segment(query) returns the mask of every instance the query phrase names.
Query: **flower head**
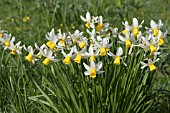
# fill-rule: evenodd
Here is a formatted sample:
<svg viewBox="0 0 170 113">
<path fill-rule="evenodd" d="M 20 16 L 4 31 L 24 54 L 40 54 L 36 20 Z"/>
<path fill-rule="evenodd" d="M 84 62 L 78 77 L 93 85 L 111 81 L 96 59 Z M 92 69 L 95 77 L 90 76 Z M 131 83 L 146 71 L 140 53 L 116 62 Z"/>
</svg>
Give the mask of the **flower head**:
<svg viewBox="0 0 170 113">
<path fill-rule="evenodd" d="M 105 71 L 100 71 L 101 67 L 102 69 L 103 62 L 101 61 L 96 64 L 95 63 L 92 59 L 90 62 L 90 66 L 86 65 L 88 64 L 83 63 L 84 66 L 87 71 L 84 72 L 85 75 L 90 75 L 91 78 L 95 78 L 96 76 L 96 74 L 101 74 Z"/>
</svg>

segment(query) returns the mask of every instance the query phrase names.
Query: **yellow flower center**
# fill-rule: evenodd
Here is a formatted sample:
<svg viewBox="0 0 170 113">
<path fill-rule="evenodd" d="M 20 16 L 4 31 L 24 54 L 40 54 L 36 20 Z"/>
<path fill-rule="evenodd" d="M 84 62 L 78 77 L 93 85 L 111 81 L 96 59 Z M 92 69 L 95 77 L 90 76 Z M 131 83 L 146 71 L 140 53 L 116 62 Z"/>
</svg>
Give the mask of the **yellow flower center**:
<svg viewBox="0 0 170 113">
<path fill-rule="evenodd" d="M 164 44 L 164 39 L 161 37 L 158 43 L 159 47 L 160 46 Z"/>
<path fill-rule="evenodd" d="M 91 57 L 90 55 L 89 63 L 91 61 L 95 61 L 95 56 L 93 54 Z"/>
<path fill-rule="evenodd" d="M 87 22 L 85 25 L 87 28 L 90 28 L 90 23 L 92 22 L 88 21 Z"/>
<path fill-rule="evenodd" d="M 153 30 L 153 34 L 154 36 L 158 36 L 158 32 L 159 32 L 157 28 L 154 28 Z"/>
<path fill-rule="evenodd" d="M 37 56 L 39 57 L 37 58 L 42 58 L 42 56 L 41 52 L 38 52 Z"/>
<path fill-rule="evenodd" d="M 32 62 L 33 58 L 33 55 L 29 53 L 25 58 L 27 59 L 25 60 L 29 60 L 27 61 Z"/>
<path fill-rule="evenodd" d="M 16 49 L 13 49 L 10 53 L 14 55 L 18 54 L 17 53 Z"/>
<path fill-rule="evenodd" d="M 85 47 L 86 43 L 83 41 L 79 44 L 78 44 L 81 49 Z"/>
<path fill-rule="evenodd" d="M 74 62 L 79 63 L 80 63 L 82 56 L 81 54 L 77 54 L 76 59 L 75 57 Z"/>
<path fill-rule="evenodd" d="M 106 49 L 103 47 L 101 47 L 100 50 L 100 56 L 105 56 L 106 54 Z"/>
<path fill-rule="evenodd" d="M 133 28 L 133 32 L 134 36 L 137 36 L 139 33 L 138 28 Z"/>
<path fill-rule="evenodd" d="M 66 56 L 64 60 L 63 61 L 64 64 L 70 64 L 70 61 L 71 57 L 70 56 Z"/>
<path fill-rule="evenodd" d="M 49 41 L 45 44 L 52 50 L 56 47 L 56 45 L 53 41 Z"/>
<path fill-rule="evenodd" d="M 94 68 L 93 67 L 90 71 L 90 76 L 91 78 L 95 78 L 96 76 L 96 69 Z"/>
<path fill-rule="evenodd" d="M 156 69 L 155 65 L 151 63 L 152 64 L 148 64 L 148 65 L 150 69 L 150 71 L 156 70 Z"/>
<path fill-rule="evenodd" d="M 120 56 L 116 56 L 115 61 L 114 59 L 114 64 L 119 65 L 120 65 Z"/>
<path fill-rule="evenodd" d="M 124 30 L 121 32 L 125 35 L 127 31 L 128 30 Z"/>
<path fill-rule="evenodd" d="M 44 59 L 46 60 L 43 61 L 43 64 L 47 65 L 46 66 L 50 63 L 50 59 L 48 57 Z"/>
<path fill-rule="evenodd" d="M 151 54 L 155 53 L 157 51 L 156 47 L 152 44 L 151 43 L 150 48 Z"/>
<path fill-rule="evenodd" d="M 5 46 L 10 46 L 10 44 L 8 40 L 7 40 L 4 42 Z"/>
<path fill-rule="evenodd" d="M 98 24 L 96 28 L 96 31 L 100 31 L 103 26 L 103 24 Z"/>
<path fill-rule="evenodd" d="M 131 44 L 130 40 L 126 40 L 125 44 L 126 42 L 126 45 L 127 48 L 131 47 L 132 44 Z"/>
<path fill-rule="evenodd" d="M 3 34 L 1 32 L 0 34 L 0 38 L 2 38 Z"/>
</svg>

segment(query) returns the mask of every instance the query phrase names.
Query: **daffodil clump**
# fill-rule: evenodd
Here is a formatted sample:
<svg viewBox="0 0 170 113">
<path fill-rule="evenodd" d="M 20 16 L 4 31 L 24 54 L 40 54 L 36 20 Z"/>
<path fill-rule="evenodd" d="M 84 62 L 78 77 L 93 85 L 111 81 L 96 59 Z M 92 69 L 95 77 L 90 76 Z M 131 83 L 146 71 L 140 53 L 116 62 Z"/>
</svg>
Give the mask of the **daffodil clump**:
<svg viewBox="0 0 170 113">
<path fill-rule="evenodd" d="M 1 29 L 0 36 L 0 41 L 4 48 L 11 50 L 11 55 L 21 54 L 21 49 L 24 48 L 28 53 L 25 59 L 29 62 L 34 63 L 40 59 L 43 59 L 43 64 L 47 66 L 52 61 L 57 62 L 61 60 L 63 64 L 68 65 L 72 62 L 79 64 L 82 62 L 83 65 L 86 70 L 83 75 L 88 75 L 92 78 L 95 78 L 97 74 L 101 74 L 105 72 L 102 71 L 103 61 L 99 61 L 107 56 L 113 59 L 113 60 L 109 62 L 113 62 L 113 65 L 119 65 L 123 64 L 127 67 L 129 62 L 125 62 L 128 55 L 132 55 L 134 48 L 141 48 L 137 53 L 144 51 L 144 58 L 141 62 L 141 70 L 148 66 L 151 72 L 156 69 L 155 63 L 159 60 L 158 56 L 162 53 L 158 52 L 160 48 L 164 43 L 168 31 L 163 31 L 162 28 L 163 24 L 161 20 L 158 21 L 158 23 L 152 20 L 150 22 L 150 27 L 145 27 L 145 32 L 142 32 L 142 25 L 144 22 L 144 20 L 139 24 L 138 20 L 134 17 L 131 24 L 127 21 L 123 22 L 124 30 L 120 31 L 116 28 L 111 27 L 109 23 L 104 21 L 102 16 L 91 16 L 89 12 L 87 12 L 86 17 L 80 16 L 85 23 L 86 33 L 77 30 L 73 33 L 67 32 L 69 33 L 64 33 L 59 29 L 56 35 L 54 28 L 46 35 L 46 39 L 47 39 L 46 43 L 39 47 L 35 42 L 35 49 L 31 46 L 25 47 L 25 45 L 21 46 L 20 45 L 21 42 L 14 44 L 15 38 L 13 37 L 5 31 Z M 115 41 L 122 47 L 115 47 Z M 63 58 L 59 58 L 60 55 Z"/>
</svg>

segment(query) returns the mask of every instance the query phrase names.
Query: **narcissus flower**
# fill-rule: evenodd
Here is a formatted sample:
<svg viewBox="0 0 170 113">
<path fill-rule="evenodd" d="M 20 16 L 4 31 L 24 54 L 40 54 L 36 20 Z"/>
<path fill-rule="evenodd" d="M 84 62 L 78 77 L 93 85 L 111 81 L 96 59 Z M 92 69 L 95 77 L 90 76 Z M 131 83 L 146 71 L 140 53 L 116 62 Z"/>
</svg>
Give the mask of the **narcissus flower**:
<svg viewBox="0 0 170 113">
<path fill-rule="evenodd" d="M 40 50 L 40 51 L 43 56 L 46 57 L 43 62 L 43 64 L 47 66 L 48 64 L 49 66 L 50 61 L 52 61 L 57 62 L 58 60 L 59 59 L 55 59 L 53 55 L 53 53 L 50 49 L 46 49 L 46 48 L 42 50 Z"/>
<path fill-rule="evenodd" d="M 86 13 L 86 18 L 85 18 L 82 16 L 80 16 L 83 21 L 87 23 L 84 25 L 88 28 L 91 28 L 92 24 L 91 21 L 91 17 L 89 12 Z"/>
<path fill-rule="evenodd" d="M 36 60 L 39 60 L 35 58 L 37 57 L 34 55 L 34 51 L 32 46 L 28 46 L 27 48 L 24 47 L 25 50 L 29 52 L 29 53 L 25 58 L 26 60 L 30 62 L 35 63 Z"/>
<path fill-rule="evenodd" d="M 97 60 L 95 58 L 99 56 L 99 54 L 100 50 L 98 49 L 94 52 L 93 46 L 91 45 L 88 50 L 89 51 L 85 53 L 85 57 L 90 59 L 88 60 L 90 61 L 92 60 L 95 61 Z"/>
<path fill-rule="evenodd" d="M 100 49 L 100 56 L 105 56 L 107 52 L 108 50 L 109 52 L 111 45 L 112 47 L 112 43 L 109 44 L 109 42 L 108 38 L 103 38 L 101 42 L 97 42 L 97 40 L 94 45 L 96 47 L 99 49 Z"/>
<path fill-rule="evenodd" d="M 0 38 L 0 42 L 2 42 L 6 47 L 10 46 L 10 44 L 11 34 L 6 34 L 6 35 L 2 37 L 4 38 Z"/>
<path fill-rule="evenodd" d="M 154 65 L 155 63 L 156 62 L 160 59 L 156 57 L 158 56 L 155 54 L 154 59 L 149 59 L 151 58 L 147 59 L 149 58 L 145 59 L 148 63 L 140 62 L 143 66 L 140 68 L 143 69 L 148 66 L 151 72 L 152 71 L 153 71 L 157 69 L 158 68 Z"/>
<path fill-rule="evenodd" d="M 39 58 L 43 57 L 42 56 L 41 50 L 42 52 L 43 50 L 49 48 L 44 44 L 39 47 L 35 42 L 35 48 L 40 51 L 37 53 L 37 57 Z"/>
<path fill-rule="evenodd" d="M 138 25 L 138 20 L 135 18 L 133 18 L 132 28 L 133 32 L 133 35 L 136 36 L 140 34 L 139 29 L 140 28 L 141 28 L 144 21 L 145 20 L 142 21 L 140 25 Z"/>
<path fill-rule="evenodd" d="M 75 47 L 74 45 L 73 50 L 75 54 L 72 56 L 75 57 L 74 60 L 74 62 L 79 63 L 81 62 L 81 60 L 85 55 L 85 54 L 87 47 L 85 47 L 80 51 L 77 50 L 76 45 Z"/>
<path fill-rule="evenodd" d="M 143 50 L 147 50 L 145 51 L 150 50 L 150 53 L 153 54 L 159 49 L 158 46 L 157 42 L 158 44 L 158 39 L 156 42 L 156 38 L 151 34 L 149 35 L 148 35 L 145 37 L 141 37 L 143 41 L 144 42 L 138 45 L 143 48 L 145 49 Z"/>
<path fill-rule="evenodd" d="M 54 50 L 55 46 L 56 48 L 56 43 L 58 40 L 55 34 L 54 29 L 55 28 L 53 28 L 50 33 L 49 32 L 46 36 L 47 40 L 50 40 L 45 44 L 52 50 Z"/>
<path fill-rule="evenodd" d="M 16 37 L 13 37 L 10 42 L 10 46 L 6 47 L 12 51 L 10 53 L 14 55 L 19 54 L 21 54 L 21 49 L 25 46 L 20 46 L 21 42 L 20 40 L 18 43 L 14 44 L 15 38 Z"/>
<path fill-rule="evenodd" d="M 126 46 L 126 48 L 130 48 L 132 45 L 132 44 L 136 42 L 133 36 L 128 32 L 124 35 L 126 36 L 124 37 L 120 35 L 118 35 L 118 36 L 121 41 L 118 41 L 119 43 L 127 45 Z"/>
<path fill-rule="evenodd" d="M 89 66 L 83 62 L 83 64 L 85 68 L 87 71 L 84 72 L 85 75 L 90 75 L 91 78 L 95 78 L 96 76 L 96 74 L 101 74 L 105 71 L 100 71 L 101 67 L 102 69 L 103 62 L 101 61 L 96 64 L 95 63 L 92 59 L 90 62 L 90 66 Z"/>
<path fill-rule="evenodd" d="M 65 58 L 64 57 L 63 63 L 66 64 L 70 64 L 71 59 L 73 52 L 73 47 L 72 47 L 69 53 L 70 54 L 66 54 L 62 49 L 62 52 L 61 52 Z"/>
<path fill-rule="evenodd" d="M 121 47 L 119 47 L 116 53 L 116 55 L 112 53 L 109 51 L 107 54 L 110 56 L 114 57 L 114 61 L 113 64 L 118 65 L 120 65 L 120 61 L 121 59 L 123 63 L 126 67 L 127 66 L 126 63 L 125 64 L 122 58 L 124 58 L 120 56 L 123 54 L 123 51 Z"/>
<path fill-rule="evenodd" d="M 102 16 L 99 16 L 98 21 L 98 25 L 96 27 L 96 31 L 98 31 L 98 32 L 102 29 L 103 25 L 103 20 Z"/>
<path fill-rule="evenodd" d="M 151 28 L 145 27 L 148 31 L 149 29 L 148 33 L 152 33 L 156 38 L 158 35 L 159 30 L 162 28 L 163 24 L 164 25 L 160 19 L 158 22 L 158 24 L 156 24 L 156 22 L 152 20 L 151 19 L 150 24 Z"/>
</svg>

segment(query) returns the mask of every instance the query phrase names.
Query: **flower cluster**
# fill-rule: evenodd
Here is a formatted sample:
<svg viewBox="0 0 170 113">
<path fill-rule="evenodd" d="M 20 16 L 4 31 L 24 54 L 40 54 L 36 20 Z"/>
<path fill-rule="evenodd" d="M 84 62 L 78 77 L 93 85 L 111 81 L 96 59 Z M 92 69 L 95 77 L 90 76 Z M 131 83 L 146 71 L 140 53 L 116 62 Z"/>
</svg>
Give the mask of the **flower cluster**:
<svg viewBox="0 0 170 113">
<path fill-rule="evenodd" d="M 50 30 L 52 31 L 46 34 L 47 42 L 39 47 L 35 42 L 35 49 L 31 46 L 26 47 L 24 46 L 20 46 L 20 42 L 14 44 L 15 38 L 13 37 L 5 31 L 3 30 L 0 31 L 0 41 L 3 45 L 5 49 L 11 49 L 11 54 L 15 55 L 17 54 L 21 54 L 21 49 L 24 48 L 29 54 L 24 58 L 28 61 L 34 63 L 40 59 L 44 58 L 42 63 L 45 65 L 49 65 L 50 61 L 59 62 L 61 59 L 64 64 L 69 65 L 72 61 L 79 64 L 83 61 L 84 66 L 87 71 L 84 72 L 85 75 L 90 75 L 91 78 L 95 78 L 97 74 L 104 73 L 101 70 L 103 63 L 104 62 L 100 61 L 100 57 L 108 56 L 114 58 L 113 64 L 117 65 L 124 64 L 125 66 L 129 65 L 123 60 L 127 57 L 126 56 L 122 48 L 125 48 L 130 55 L 135 47 L 140 47 L 145 53 L 145 58 L 143 62 L 141 61 L 142 69 L 148 66 L 151 72 L 156 69 L 155 62 L 159 60 L 158 55 L 160 54 L 159 50 L 160 46 L 164 44 L 164 39 L 167 35 L 167 31 L 163 32 L 162 28 L 163 24 L 160 19 L 157 24 L 155 21 L 151 20 L 150 27 L 145 27 L 146 32 L 141 32 L 142 24 L 145 22 L 143 21 L 139 24 L 138 20 L 134 17 L 131 26 L 127 21 L 123 22 L 124 30 L 119 32 L 117 28 L 112 28 L 109 23 L 104 21 L 102 16 L 96 16 L 98 17 L 91 16 L 89 12 L 87 12 L 86 17 L 80 16 L 85 23 L 86 33 L 80 32 L 82 31 L 77 30 L 73 33 L 67 32 L 69 33 L 64 33 L 59 29 L 57 35 L 54 29 Z M 116 53 L 113 52 L 116 51 L 112 48 L 114 47 L 113 40 L 121 44 L 126 47 L 117 47 Z M 63 56 L 60 59 L 59 56 Z M 81 59 L 85 59 L 84 61 Z"/>
</svg>

